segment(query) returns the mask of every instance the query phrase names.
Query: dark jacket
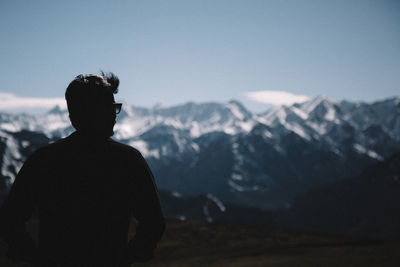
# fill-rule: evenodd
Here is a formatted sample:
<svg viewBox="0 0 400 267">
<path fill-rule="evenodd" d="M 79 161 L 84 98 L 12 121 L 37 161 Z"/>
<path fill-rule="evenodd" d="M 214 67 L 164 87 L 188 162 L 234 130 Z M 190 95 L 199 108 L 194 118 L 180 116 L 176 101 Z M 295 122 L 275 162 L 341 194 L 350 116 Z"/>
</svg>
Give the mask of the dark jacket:
<svg viewBox="0 0 400 267">
<path fill-rule="evenodd" d="M 134 148 L 111 140 L 95 141 L 76 132 L 67 137 L 36 151 L 25 163 L 19 173 L 0 211 L 0 235 L 9 245 L 9 257 L 31 262 L 38 266 L 127 266 L 133 262 L 150 260 L 153 256 L 153 252 L 164 231 L 165 223 L 161 210 L 153 175 L 141 154 Z M 39 243 L 36 247 L 25 230 L 25 223 L 31 216 L 36 209 L 39 221 Z M 138 220 L 135 237 L 128 241 L 128 231 L 132 215 Z"/>
</svg>

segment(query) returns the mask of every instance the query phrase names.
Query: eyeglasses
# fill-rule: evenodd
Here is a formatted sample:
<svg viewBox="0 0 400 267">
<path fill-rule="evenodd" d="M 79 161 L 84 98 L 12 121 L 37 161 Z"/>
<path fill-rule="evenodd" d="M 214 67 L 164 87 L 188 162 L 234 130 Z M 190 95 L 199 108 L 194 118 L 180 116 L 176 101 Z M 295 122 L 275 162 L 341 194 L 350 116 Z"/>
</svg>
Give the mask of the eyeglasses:
<svg viewBox="0 0 400 267">
<path fill-rule="evenodd" d="M 113 103 L 113 107 L 115 114 L 119 114 L 121 110 L 122 106 L 122 103 Z"/>
</svg>

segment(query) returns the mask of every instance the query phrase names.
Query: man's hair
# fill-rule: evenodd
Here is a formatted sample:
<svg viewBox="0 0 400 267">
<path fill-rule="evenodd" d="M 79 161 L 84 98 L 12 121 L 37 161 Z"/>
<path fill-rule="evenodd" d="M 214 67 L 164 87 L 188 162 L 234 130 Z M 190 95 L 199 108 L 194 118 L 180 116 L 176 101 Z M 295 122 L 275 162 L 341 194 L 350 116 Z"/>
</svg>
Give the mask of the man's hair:
<svg viewBox="0 0 400 267">
<path fill-rule="evenodd" d="M 78 75 L 69 85 L 66 90 L 65 96 L 72 125 L 78 130 L 83 129 L 88 123 L 90 119 L 90 115 L 97 106 L 107 100 L 109 96 L 118 92 L 119 80 L 117 76 L 112 73 L 107 73 L 101 72 L 100 75 L 89 74 L 87 75 Z"/>
</svg>

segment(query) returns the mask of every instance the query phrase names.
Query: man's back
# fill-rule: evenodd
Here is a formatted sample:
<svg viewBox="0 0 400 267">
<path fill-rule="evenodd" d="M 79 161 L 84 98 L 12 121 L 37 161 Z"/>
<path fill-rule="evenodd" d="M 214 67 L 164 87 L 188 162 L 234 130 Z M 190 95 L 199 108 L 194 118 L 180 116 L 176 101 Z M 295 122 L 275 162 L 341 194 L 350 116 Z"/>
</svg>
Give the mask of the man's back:
<svg viewBox="0 0 400 267">
<path fill-rule="evenodd" d="M 149 259 L 164 230 L 164 222 L 152 174 L 140 153 L 133 148 L 108 139 L 103 141 L 96 141 L 76 132 L 68 137 L 41 149 L 29 158 L 20 172 L 3 208 L 2 217 L 13 223 L 26 220 L 37 206 L 40 225 L 39 236 L 38 258 L 42 265 L 53 266 L 126 266 L 129 261 Z M 128 244 L 127 235 L 132 214 L 140 222 L 135 238 Z M 10 235 L 21 236 L 21 226 L 17 223 Z M 25 237 L 21 237 L 21 243 Z"/>
</svg>

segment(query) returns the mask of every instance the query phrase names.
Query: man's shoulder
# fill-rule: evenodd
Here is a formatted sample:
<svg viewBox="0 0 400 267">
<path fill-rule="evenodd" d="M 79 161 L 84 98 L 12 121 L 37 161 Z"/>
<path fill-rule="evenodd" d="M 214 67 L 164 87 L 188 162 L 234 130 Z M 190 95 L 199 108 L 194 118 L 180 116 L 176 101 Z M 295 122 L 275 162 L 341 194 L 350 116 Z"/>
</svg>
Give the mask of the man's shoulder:
<svg viewBox="0 0 400 267">
<path fill-rule="evenodd" d="M 67 155 L 73 152 L 74 147 L 78 146 L 79 151 L 79 143 L 77 144 L 71 136 L 67 136 L 69 137 L 62 138 L 54 142 L 44 146 L 40 148 L 35 152 L 33 153 L 32 157 L 54 157 L 54 155 L 58 155 L 58 157 L 62 155 Z M 142 158 L 141 152 L 137 149 L 131 146 L 114 140 L 110 138 L 108 141 L 112 151 L 129 157 Z"/>
<path fill-rule="evenodd" d="M 33 156 L 42 156 L 55 153 L 67 148 L 70 147 L 68 143 L 69 143 L 67 139 L 68 138 L 62 138 L 53 142 L 43 146 L 37 149 L 32 155 Z"/>
<path fill-rule="evenodd" d="M 130 155 L 141 156 L 141 154 L 139 150 L 131 146 L 114 140 L 110 138 L 109 141 L 109 143 L 111 147 L 114 151 L 130 154 Z"/>
</svg>

